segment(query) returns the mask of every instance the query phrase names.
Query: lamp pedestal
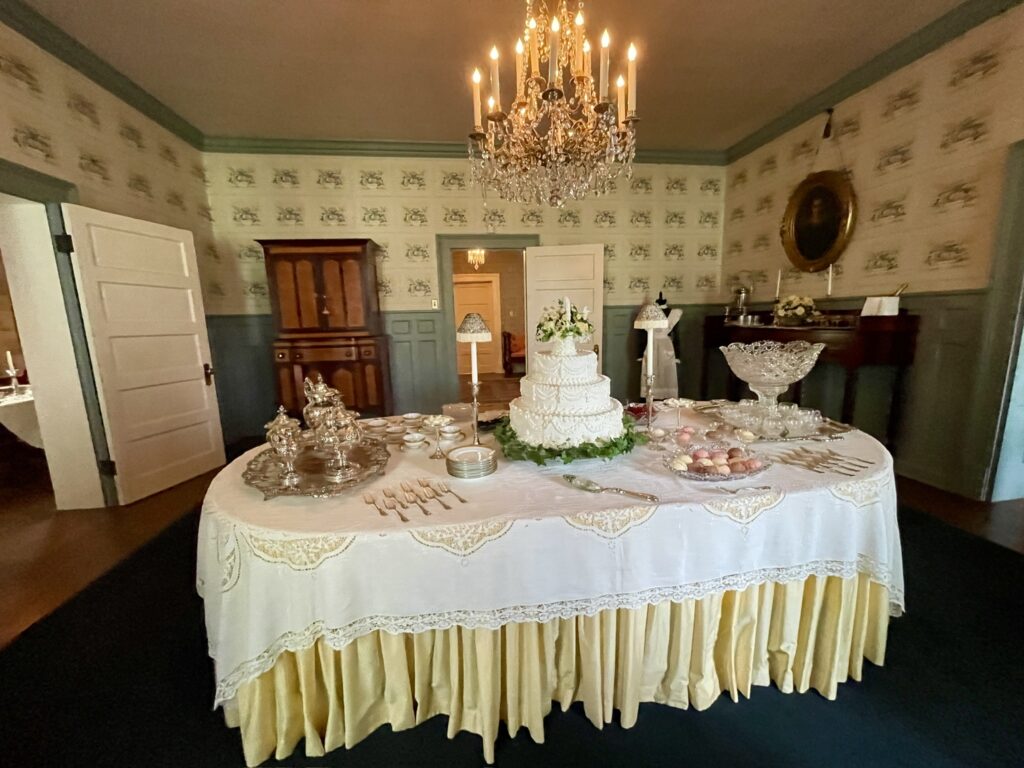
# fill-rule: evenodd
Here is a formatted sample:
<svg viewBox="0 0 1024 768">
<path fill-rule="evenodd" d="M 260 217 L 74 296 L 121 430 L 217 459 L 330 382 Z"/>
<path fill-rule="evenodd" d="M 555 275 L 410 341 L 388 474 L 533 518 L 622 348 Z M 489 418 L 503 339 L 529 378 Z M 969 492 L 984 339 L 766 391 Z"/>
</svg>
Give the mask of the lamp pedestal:
<svg viewBox="0 0 1024 768">
<path fill-rule="evenodd" d="M 653 389 L 655 376 L 652 372 L 648 371 L 645 378 L 646 388 L 646 407 L 647 427 L 649 431 L 652 428 L 653 416 Z"/>
<path fill-rule="evenodd" d="M 479 437 L 478 422 L 478 415 L 479 408 L 478 397 L 480 386 L 478 381 L 472 383 L 472 419 L 473 445 L 477 446 L 481 445 Z"/>
<path fill-rule="evenodd" d="M 12 396 L 19 394 L 20 388 L 18 378 L 21 374 L 21 370 L 16 368 L 10 368 L 5 370 L 5 372 L 10 379 L 11 392 Z"/>
</svg>

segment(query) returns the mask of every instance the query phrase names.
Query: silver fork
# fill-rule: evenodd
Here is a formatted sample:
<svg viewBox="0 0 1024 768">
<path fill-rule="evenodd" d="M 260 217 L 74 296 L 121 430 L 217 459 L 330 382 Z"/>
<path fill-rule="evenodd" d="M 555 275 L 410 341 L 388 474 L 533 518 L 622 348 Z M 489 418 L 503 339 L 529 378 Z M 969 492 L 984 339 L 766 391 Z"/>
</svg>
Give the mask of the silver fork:
<svg viewBox="0 0 1024 768">
<path fill-rule="evenodd" d="M 401 521 L 405 523 L 409 522 L 408 518 L 404 515 L 399 507 L 396 498 L 388 497 L 383 500 L 384 505 L 388 510 L 396 512 Z"/>
<path fill-rule="evenodd" d="M 381 516 L 387 516 L 386 512 L 376 499 L 373 494 L 369 492 L 365 492 L 363 495 L 364 502 L 375 507 Z"/>
<path fill-rule="evenodd" d="M 410 503 L 414 503 L 420 508 L 424 515 L 431 516 L 431 511 L 430 513 L 412 490 L 405 492 L 406 501 Z"/>
<path fill-rule="evenodd" d="M 385 488 L 382 492 L 385 497 L 397 503 L 397 505 L 404 509 L 408 506 L 396 493 L 389 488 Z"/>
<path fill-rule="evenodd" d="M 439 491 L 439 492 L 453 495 L 456 499 L 462 503 L 468 503 L 466 499 L 462 497 L 453 490 L 451 488 L 446 482 L 438 480 L 434 482 L 432 487 Z M 423 482 L 430 482 L 428 481 L 420 481 Z"/>
<path fill-rule="evenodd" d="M 425 498 L 428 500 L 435 500 L 446 510 L 450 510 L 453 508 L 445 502 L 436 491 L 429 486 L 428 484 L 426 485 L 421 482 L 421 488 L 417 493 L 421 498 Z"/>
</svg>

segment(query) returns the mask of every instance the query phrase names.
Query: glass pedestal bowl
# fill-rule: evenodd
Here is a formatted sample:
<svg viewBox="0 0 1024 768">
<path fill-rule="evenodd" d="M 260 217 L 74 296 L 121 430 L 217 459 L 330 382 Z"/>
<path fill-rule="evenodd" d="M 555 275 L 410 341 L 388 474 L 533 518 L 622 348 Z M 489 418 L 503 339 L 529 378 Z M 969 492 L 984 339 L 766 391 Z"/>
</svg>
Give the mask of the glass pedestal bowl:
<svg viewBox="0 0 1024 768">
<path fill-rule="evenodd" d="M 758 397 L 759 404 L 766 409 L 775 410 L 778 406 L 778 396 L 782 394 L 793 384 L 805 377 L 813 367 L 825 345 L 799 340 L 785 343 L 770 341 L 757 341 L 750 343 L 733 343 L 720 348 L 732 372 L 748 386 Z"/>
</svg>

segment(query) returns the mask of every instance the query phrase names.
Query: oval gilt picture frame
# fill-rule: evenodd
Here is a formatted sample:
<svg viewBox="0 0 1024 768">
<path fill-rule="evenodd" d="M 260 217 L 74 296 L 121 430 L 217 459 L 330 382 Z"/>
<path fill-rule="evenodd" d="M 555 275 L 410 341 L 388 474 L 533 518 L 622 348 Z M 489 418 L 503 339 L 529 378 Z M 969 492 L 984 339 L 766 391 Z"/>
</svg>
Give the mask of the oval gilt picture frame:
<svg viewBox="0 0 1024 768">
<path fill-rule="evenodd" d="M 813 272 L 824 270 L 837 261 L 849 243 L 855 225 L 857 201 L 852 183 L 845 172 L 830 170 L 810 174 L 796 188 L 789 199 L 780 230 L 781 241 L 791 264 L 804 271 Z"/>
</svg>

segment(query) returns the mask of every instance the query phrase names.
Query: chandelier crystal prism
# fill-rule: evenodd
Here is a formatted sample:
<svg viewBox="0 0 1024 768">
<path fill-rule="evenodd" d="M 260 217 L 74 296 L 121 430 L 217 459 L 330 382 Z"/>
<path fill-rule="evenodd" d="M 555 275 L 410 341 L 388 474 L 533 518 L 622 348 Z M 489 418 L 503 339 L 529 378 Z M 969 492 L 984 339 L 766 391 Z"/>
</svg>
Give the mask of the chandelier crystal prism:
<svg viewBox="0 0 1024 768">
<path fill-rule="evenodd" d="M 582 0 L 572 14 L 567 0 L 552 0 L 555 9 L 549 14 L 546 2 L 527 0 L 525 28 L 515 47 L 516 89 L 506 111 L 501 97 L 499 49 L 492 47 L 489 62 L 489 90 L 486 113 L 481 102 L 482 75 L 478 68 L 471 75 L 475 124 L 468 143 L 472 182 L 479 185 L 485 197 L 490 190 L 506 201 L 561 207 L 568 201 L 612 192 L 614 179 L 624 172 L 630 178 L 636 147 L 636 82 L 637 52 L 633 43 L 628 47 L 626 74 L 617 76 L 617 102 L 610 100 L 610 37 L 606 29 L 601 36 L 597 78 L 592 68 L 592 46 L 587 37 Z"/>
</svg>

